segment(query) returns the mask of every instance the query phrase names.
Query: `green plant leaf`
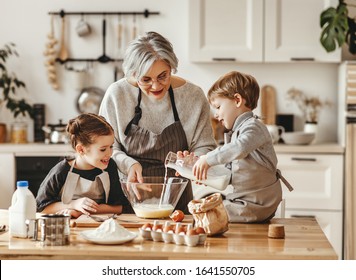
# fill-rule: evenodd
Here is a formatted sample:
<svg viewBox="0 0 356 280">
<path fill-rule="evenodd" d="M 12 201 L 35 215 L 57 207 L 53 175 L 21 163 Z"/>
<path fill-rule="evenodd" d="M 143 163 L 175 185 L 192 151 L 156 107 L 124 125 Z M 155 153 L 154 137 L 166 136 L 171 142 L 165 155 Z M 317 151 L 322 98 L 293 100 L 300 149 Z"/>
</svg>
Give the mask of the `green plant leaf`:
<svg viewBox="0 0 356 280">
<path fill-rule="evenodd" d="M 0 48 L 0 59 L 4 62 L 0 64 L 0 105 L 3 105 L 12 112 L 15 119 L 20 113 L 25 117 L 27 113 L 32 119 L 34 117 L 33 112 L 33 107 L 24 99 L 15 98 L 17 91 L 21 88 L 26 88 L 25 83 L 17 78 L 15 74 L 8 71 L 5 64 L 7 60 L 10 56 L 19 56 L 15 49 L 15 44 L 9 43 L 10 44 L 5 44 L 3 48 Z"/>
<path fill-rule="evenodd" d="M 327 52 L 331 52 L 335 50 L 337 46 L 340 47 L 345 43 L 346 39 L 346 35 L 348 31 L 348 12 L 346 4 L 340 3 L 336 9 L 331 7 L 323 11 L 320 16 L 320 25 L 322 29 L 322 32 L 320 37 L 320 41 L 322 45 Z"/>
</svg>

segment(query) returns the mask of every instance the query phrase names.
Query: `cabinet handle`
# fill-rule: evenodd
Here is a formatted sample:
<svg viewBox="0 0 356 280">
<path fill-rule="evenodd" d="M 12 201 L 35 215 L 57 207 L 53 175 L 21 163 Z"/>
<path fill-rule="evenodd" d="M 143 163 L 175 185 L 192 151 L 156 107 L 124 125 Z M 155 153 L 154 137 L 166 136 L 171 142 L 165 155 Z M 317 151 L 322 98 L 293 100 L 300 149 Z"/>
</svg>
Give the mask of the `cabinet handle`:
<svg viewBox="0 0 356 280">
<path fill-rule="evenodd" d="M 212 58 L 213 61 L 236 61 L 236 59 L 234 58 Z"/>
<path fill-rule="evenodd" d="M 311 161 L 316 162 L 316 158 L 304 158 L 292 157 L 291 160 L 298 161 Z"/>
<path fill-rule="evenodd" d="M 291 215 L 292 218 L 314 218 L 315 220 L 316 216 L 314 215 Z"/>
<path fill-rule="evenodd" d="M 306 57 L 302 58 L 304 57 L 299 58 L 293 57 L 292 56 L 291 61 L 315 61 L 315 59 L 311 57 Z"/>
</svg>

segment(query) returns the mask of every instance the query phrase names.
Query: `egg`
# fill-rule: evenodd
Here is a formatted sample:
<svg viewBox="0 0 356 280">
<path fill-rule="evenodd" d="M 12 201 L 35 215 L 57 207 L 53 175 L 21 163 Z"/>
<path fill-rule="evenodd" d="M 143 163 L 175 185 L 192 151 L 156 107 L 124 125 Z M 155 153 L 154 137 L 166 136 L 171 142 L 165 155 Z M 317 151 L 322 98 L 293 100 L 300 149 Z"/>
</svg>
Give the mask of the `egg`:
<svg viewBox="0 0 356 280">
<path fill-rule="evenodd" d="M 171 232 L 169 231 L 173 232 L 174 230 L 174 226 L 172 225 L 168 225 L 163 228 L 163 232 Z"/>
<path fill-rule="evenodd" d="M 195 230 L 197 234 L 205 234 L 205 232 L 204 228 L 200 227 L 197 227 Z"/>
<path fill-rule="evenodd" d="M 149 223 L 147 223 L 143 225 L 142 228 L 144 230 L 152 230 L 152 225 Z"/>
<path fill-rule="evenodd" d="M 195 229 L 191 229 L 187 231 L 187 235 L 189 236 L 193 235 L 197 235 L 197 233 Z"/>
<path fill-rule="evenodd" d="M 180 210 L 175 210 L 169 217 L 175 222 L 179 222 L 183 221 L 184 217 L 185 217 L 184 213 Z"/>
<path fill-rule="evenodd" d="M 154 231 L 162 231 L 163 227 L 162 225 L 158 224 L 157 224 L 153 226 L 152 229 Z"/>
<path fill-rule="evenodd" d="M 175 234 L 185 234 L 186 230 L 186 227 L 185 226 L 181 226 L 177 228 L 176 227 Z"/>
</svg>

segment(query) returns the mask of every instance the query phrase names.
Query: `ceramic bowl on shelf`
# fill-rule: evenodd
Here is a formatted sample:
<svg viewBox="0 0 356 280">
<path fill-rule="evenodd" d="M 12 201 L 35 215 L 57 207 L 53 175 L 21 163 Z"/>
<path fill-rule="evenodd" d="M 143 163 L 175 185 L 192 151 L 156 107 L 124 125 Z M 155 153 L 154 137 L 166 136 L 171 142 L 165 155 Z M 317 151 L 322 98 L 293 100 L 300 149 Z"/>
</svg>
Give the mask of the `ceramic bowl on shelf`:
<svg viewBox="0 0 356 280">
<path fill-rule="evenodd" d="M 287 132 L 283 133 L 282 137 L 285 143 L 285 144 L 294 145 L 307 145 L 311 143 L 314 139 L 315 137 L 315 133 L 306 132 L 300 131 L 296 131 L 298 132 Z"/>
<path fill-rule="evenodd" d="M 168 218 L 173 211 L 183 192 L 188 182 L 188 179 L 175 177 L 168 177 L 166 181 L 164 177 L 144 177 L 143 179 L 144 183 L 138 183 L 127 182 L 126 178 L 120 179 L 122 190 L 129 201 L 137 217 L 144 218 L 153 218 L 157 219 L 164 218 Z"/>
</svg>

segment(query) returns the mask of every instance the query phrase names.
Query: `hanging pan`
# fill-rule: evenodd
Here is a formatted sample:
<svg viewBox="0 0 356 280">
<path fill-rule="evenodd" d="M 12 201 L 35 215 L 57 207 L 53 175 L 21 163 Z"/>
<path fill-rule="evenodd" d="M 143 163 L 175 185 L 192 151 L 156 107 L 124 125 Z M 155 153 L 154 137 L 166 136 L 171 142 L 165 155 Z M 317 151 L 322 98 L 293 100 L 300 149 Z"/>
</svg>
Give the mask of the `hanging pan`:
<svg viewBox="0 0 356 280">
<path fill-rule="evenodd" d="M 105 94 L 103 90 L 97 87 L 88 87 L 82 89 L 81 92 L 78 97 L 77 102 L 77 108 L 80 113 L 93 113 L 98 114 L 100 105 L 104 95 Z"/>
</svg>

